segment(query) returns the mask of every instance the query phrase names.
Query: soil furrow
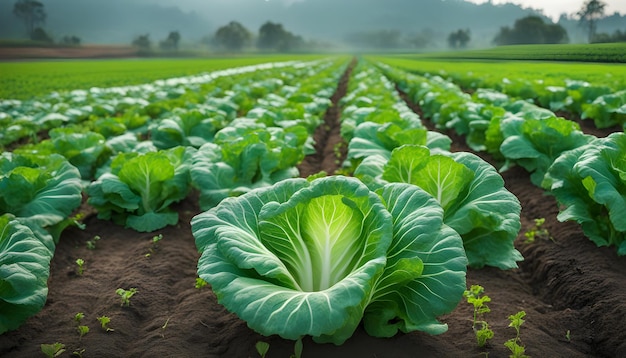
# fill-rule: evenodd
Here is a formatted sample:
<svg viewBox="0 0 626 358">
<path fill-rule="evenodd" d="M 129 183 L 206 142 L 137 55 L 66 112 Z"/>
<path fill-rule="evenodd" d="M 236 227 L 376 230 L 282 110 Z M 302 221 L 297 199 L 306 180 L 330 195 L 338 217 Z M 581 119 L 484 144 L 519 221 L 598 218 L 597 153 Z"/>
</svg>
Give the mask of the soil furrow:
<svg viewBox="0 0 626 358">
<path fill-rule="evenodd" d="M 339 169 L 346 156 L 347 146 L 340 134 L 340 128 L 341 106 L 339 102 L 346 94 L 351 73 L 356 64 L 356 59 L 353 59 L 348 66 L 340 79 L 336 90 L 331 99 L 332 103 L 324 115 L 323 123 L 317 127 L 313 137 L 315 142 L 316 153 L 306 156 L 302 162 L 298 167 L 301 177 L 306 177 L 324 170 L 329 175 L 334 174 L 337 169 Z"/>
</svg>

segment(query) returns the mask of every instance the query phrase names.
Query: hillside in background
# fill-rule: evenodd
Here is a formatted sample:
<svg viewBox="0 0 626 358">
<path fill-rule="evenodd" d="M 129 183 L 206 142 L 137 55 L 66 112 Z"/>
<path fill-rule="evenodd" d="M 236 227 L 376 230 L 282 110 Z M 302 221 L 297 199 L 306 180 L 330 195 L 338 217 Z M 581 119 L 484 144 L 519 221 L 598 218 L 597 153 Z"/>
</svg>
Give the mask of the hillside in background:
<svg viewBox="0 0 626 358">
<path fill-rule="evenodd" d="M 45 28 L 56 39 L 69 35 L 79 36 L 86 43 L 105 43 L 128 44 L 138 35 L 149 33 L 154 44 L 165 38 L 170 31 L 179 31 L 184 42 L 198 42 L 201 38 L 213 34 L 217 28 L 233 20 L 239 21 L 254 33 L 267 20 L 281 23 L 290 31 L 310 39 L 322 40 L 340 44 L 357 35 L 364 36 L 379 31 L 400 31 L 403 37 L 424 33 L 432 40 L 431 47 L 446 47 L 445 39 L 450 32 L 460 29 L 471 29 L 470 47 L 490 47 L 492 39 L 502 26 L 512 26 L 515 20 L 531 14 L 537 14 L 537 10 L 523 8 L 515 4 L 496 5 L 489 2 L 479 5 L 460 0 L 307 0 L 295 2 L 288 6 L 279 1 L 209 0 L 204 1 L 188 0 L 126 0 L 95 1 L 89 0 L 41 0 L 49 14 Z M 24 38 L 24 26 L 12 13 L 13 1 L 1 1 L 0 6 L 0 38 Z M 615 14 L 598 23 L 599 32 L 613 32 L 618 29 L 626 31 L 626 16 Z M 585 37 L 576 20 L 563 16 L 560 21 L 567 30 L 572 41 L 583 41 Z M 570 15 L 576 11 L 576 7 L 565 11 Z"/>
</svg>

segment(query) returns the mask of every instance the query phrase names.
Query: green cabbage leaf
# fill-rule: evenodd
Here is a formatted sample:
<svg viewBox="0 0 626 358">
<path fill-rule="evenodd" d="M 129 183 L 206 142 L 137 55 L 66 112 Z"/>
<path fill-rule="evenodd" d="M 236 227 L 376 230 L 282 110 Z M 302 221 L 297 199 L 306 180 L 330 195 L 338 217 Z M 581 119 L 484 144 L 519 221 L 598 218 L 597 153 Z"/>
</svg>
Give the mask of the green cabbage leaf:
<svg viewBox="0 0 626 358">
<path fill-rule="evenodd" d="M 252 329 L 267 336 L 276 334 L 284 338 L 294 340 L 306 335 L 312 336 L 315 341 L 341 344 L 351 336 L 362 320 L 369 334 L 379 337 L 390 337 L 399 330 L 405 332 L 420 330 L 433 334 L 443 333 L 448 328 L 436 318 L 454 309 L 460 300 L 465 286 L 466 259 L 459 235 L 443 223 L 443 211 L 434 199 L 417 187 L 404 184 L 391 184 L 378 193 L 373 192 L 357 179 L 340 176 L 331 176 L 312 180 L 290 179 L 234 197 L 225 199 L 217 206 L 192 218 L 192 231 L 201 255 L 198 264 L 198 275 L 211 285 L 221 304 L 247 322 Z"/>
</svg>

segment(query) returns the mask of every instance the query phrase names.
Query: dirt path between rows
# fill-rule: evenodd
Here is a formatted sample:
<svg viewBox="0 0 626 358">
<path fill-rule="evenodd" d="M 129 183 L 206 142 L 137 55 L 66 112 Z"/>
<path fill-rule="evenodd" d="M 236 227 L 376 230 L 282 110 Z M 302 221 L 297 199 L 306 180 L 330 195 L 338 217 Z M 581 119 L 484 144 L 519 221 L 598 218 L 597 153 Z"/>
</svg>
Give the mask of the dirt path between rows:
<svg viewBox="0 0 626 358">
<path fill-rule="evenodd" d="M 288 357 L 293 351 L 293 342 L 275 336 L 264 337 L 250 330 L 245 323 L 222 307 L 209 287 L 194 289 L 198 255 L 189 224 L 192 217 L 200 212 L 196 192 L 176 206 L 180 215 L 180 224 L 149 234 L 137 233 L 98 219 L 92 215 L 85 220 L 86 230 L 72 228 L 64 232 L 51 265 L 48 302 L 42 311 L 30 319 L 20 329 L 0 335 L 0 357 L 41 357 L 40 344 L 62 342 L 67 350 L 61 357 L 69 357 L 74 352 L 85 357 L 258 357 L 254 346 L 259 340 L 270 343 L 269 357 Z M 582 233 L 577 224 L 556 222 L 556 202 L 530 183 L 528 175 L 521 167 L 502 173 L 507 186 L 522 202 L 522 230 L 515 244 L 525 258 L 519 269 L 507 271 L 489 268 L 468 271 L 468 285 L 481 284 L 492 299 L 490 312 L 485 317 L 495 332 L 495 337 L 485 349 L 477 348 L 471 326 L 472 308 L 462 301 L 453 313 L 440 318 L 449 325 L 449 331 L 436 337 L 417 331 L 387 339 L 371 338 L 361 328 L 342 346 L 316 344 L 304 338 L 304 357 L 484 357 L 487 352 L 491 358 L 509 357 L 503 342 L 515 335 L 514 329 L 508 327 L 507 316 L 523 309 L 527 314 L 521 333 L 522 342 L 531 357 L 626 357 L 626 258 L 617 257 L 614 248 L 596 248 Z M 546 218 L 546 226 L 554 239 L 525 244 L 523 234 L 539 216 Z M 332 173 L 337 169 L 335 159 L 326 154 L 309 169 L 301 168 L 303 177 L 322 169 Z M 122 307 L 116 288 L 138 288 L 128 307 Z M 90 326 L 90 332 L 80 338 L 74 317 L 79 312 L 86 314 L 80 325 Z M 329 131 L 324 148 L 332 148 L 341 140 L 337 131 Z M 448 133 L 454 140 L 453 150 L 469 151 L 463 139 Z M 101 328 L 96 318 L 105 315 L 111 319 L 110 333 Z M 346 81 L 342 80 L 330 111 L 340 111 L 337 104 Z M 76 258 L 85 259 L 85 271 L 81 276 L 77 274 Z M 86 244 L 97 235 L 101 237 L 93 250 Z M 163 234 L 163 239 L 154 245 L 151 238 Z M 491 159 L 479 153 L 486 161 Z"/>
</svg>

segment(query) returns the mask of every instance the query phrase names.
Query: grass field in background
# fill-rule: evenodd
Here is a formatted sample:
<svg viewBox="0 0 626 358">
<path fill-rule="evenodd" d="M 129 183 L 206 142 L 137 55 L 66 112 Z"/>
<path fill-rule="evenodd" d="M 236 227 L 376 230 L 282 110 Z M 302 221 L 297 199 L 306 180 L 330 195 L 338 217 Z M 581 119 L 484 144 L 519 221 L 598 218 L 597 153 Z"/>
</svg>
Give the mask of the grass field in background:
<svg viewBox="0 0 626 358">
<path fill-rule="evenodd" d="M 488 80 L 499 81 L 503 78 L 525 78 L 531 80 L 543 80 L 547 83 L 553 81 L 558 82 L 564 79 L 581 80 L 596 84 L 606 85 L 617 90 L 626 89 L 626 68 L 625 64 L 564 62 L 544 61 L 539 62 L 527 61 L 513 61 L 505 60 L 501 61 L 481 60 L 433 59 L 403 55 L 397 56 L 368 56 L 367 58 L 374 61 L 379 61 L 420 74 L 428 73 L 433 74 L 469 75 L 480 78 L 489 82 Z"/>
<path fill-rule="evenodd" d="M 500 46 L 488 49 L 455 51 L 436 53 L 425 53 L 417 55 L 407 55 L 417 57 L 455 59 L 480 59 L 503 60 L 534 60 L 557 61 L 598 62 L 626 63 L 626 43 L 605 43 L 601 44 L 568 44 L 546 45 L 520 45 Z"/>
<path fill-rule="evenodd" d="M 160 79 L 193 75 L 227 68 L 251 65 L 268 62 L 274 62 L 294 60 L 312 60 L 326 57 L 322 55 L 293 55 L 261 55 L 221 58 L 165 59 L 151 59 L 79 60 L 23 61 L 0 62 L 0 99 L 28 99 L 35 96 L 48 94 L 54 91 L 130 85 L 147 83 Z"/>
</svg>

